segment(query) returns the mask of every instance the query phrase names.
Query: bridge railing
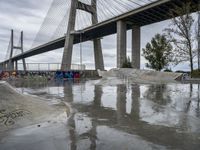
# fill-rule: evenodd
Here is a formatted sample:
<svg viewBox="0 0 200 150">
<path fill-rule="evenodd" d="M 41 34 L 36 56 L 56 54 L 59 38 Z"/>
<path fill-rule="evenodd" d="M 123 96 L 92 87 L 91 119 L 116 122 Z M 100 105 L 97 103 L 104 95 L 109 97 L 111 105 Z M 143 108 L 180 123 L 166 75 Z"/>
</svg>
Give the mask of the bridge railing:
<svg viewBox="0 0 200 150">
<path fill-rule="evenodd" d="M 59 63 L 26 63 L 26 67 L 27 71 L 53 71 L 60 70 L 61 66 L 61 64 Z M 71 66 L 71 70 L 86 70 L 86 66 L 85 65 L 73 64 Z M 23 70 L 23 65 L 22 63 L 18 63 L 18 70 L 21 71 Z"/>
</svg>

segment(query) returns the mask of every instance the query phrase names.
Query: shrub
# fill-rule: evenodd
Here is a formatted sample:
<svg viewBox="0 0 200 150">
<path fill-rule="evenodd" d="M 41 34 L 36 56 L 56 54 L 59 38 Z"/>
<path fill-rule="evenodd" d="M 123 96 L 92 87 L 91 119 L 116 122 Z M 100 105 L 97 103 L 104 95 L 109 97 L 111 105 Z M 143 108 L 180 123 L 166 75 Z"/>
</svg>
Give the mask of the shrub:
<svg viewBox="0 0 200 150">
<path fill-rule="evenodd" d="M 165 69 L 164 72 L 174 72 L 170 69 Z"/>
<path fill-rule="evenodd" d="M 132 68 L 132 65 L 129 57 L 127 59 L 126 57 L 124 64 L 123 62 L 122 68 Z"/>
<path fill-rule="evenodd" d="M 198 70 L 194 70 L 191 74 L 191 77 L 194 78 L 200 78 L 200 70 L 196 69 Z"/>
</svg>

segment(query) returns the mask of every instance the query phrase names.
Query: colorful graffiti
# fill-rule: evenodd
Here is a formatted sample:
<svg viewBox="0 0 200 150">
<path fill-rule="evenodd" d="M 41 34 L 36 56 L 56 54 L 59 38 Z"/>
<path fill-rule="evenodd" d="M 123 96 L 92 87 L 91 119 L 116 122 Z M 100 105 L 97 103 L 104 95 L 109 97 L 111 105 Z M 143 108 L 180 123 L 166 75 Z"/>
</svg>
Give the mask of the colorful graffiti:
<svg viewBox="0 0 200 150">
<path fill-rule="evenodd" d="M 79 71 L 57 71 L 55 74 L 55 79 L 79 79 L 81 76 Z"/>
<path fill-rule="evenodd" d="M 44 72 L 38 71 L 39 72 L 33 71 L 25 72 L 21 71 L 15 72 L 16 71 L 11 72 L 5 71 L 1 71 L 0 74 L 0 80 L 18 78 L 26 78 L 39 77 L 43 77 L 49 79 L 47 80 L 62 79 L 79 79 L 81 78 L 81 74 L 80 71 L 62 71 L 50 72 L 46 71 Z"/>
</svg>

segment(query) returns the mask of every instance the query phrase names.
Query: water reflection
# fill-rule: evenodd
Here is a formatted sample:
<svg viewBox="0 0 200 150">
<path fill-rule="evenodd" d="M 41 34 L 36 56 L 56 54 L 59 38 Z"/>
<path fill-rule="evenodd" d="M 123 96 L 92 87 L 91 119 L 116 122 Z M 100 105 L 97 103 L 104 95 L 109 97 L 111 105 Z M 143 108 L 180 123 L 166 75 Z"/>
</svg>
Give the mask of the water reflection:
<svg viewBox="0 0 200 150">
<path fill-rule="evenodd" d="M 90 105 L 76 104 L 73 106 L 77 109 L 79 113 L 86 115 L 85 117 L 91 118 L 91 122 L 92 126 L 90 130 L 83 134 L 87 135 L 90 142 L 90 146 L 85 147 L 92 149 L 96 149 L 97 145 L 96 144 L 98 139 L 97 130 L 97 126 L 105 126 L 116 129 L 119 131 L 125 132 L 131 134 L 136 134 L 144 138 L 149 142 L 158 145 L 163 145 L 167 146 L 172 145 L 176 147 L 183 148 L 181 145 L 190 146 L 183 143 L 190 143 L 190 138 L 185 134 L 184 136 L 186 141 L 179 137 L 181 135 L 176 134 L 177 129 L 174 127 L 169 128 L 164 126 L 152 125 L 147 122 L 142 121 L 140 118 L 141 107 L 140 106 L 140 85 L 132 85 L 131 90 L 132 88 L 132 94 L 131 96 L 132 100 L 132 104 L 131 113 L 129 114 L 126 113 L 127 91 L 126 85 L 117 85 L 116 102 L 116 110 L 113 110 L 113 108 L 107 108 L 102 105 L 101 100 L 103 93 L 102 86 L 96 85 L 94 87 L 94 98 Z M 171 101 L 171 97 L 167 93 L 167 85 L 157 85 L 159 86 L 152 85 L 154 86 L 149 86 L 148 90 L 143 94 L 151 101 L 157 103 L 156 107 L 151 107 L 158 112 L 166 112 L 158 109 L 163 107 L 161 106 L 167 106 Z M 185 124 L 188 122 L 186 119 L 182 118 L 184 125 L 181 127 L 190 126 Z M 199 143 L 196 139 L 192 139 L 197 142 L 195 146 L 193 143 L 193 148 L 197 148 Z M 165 133 L 164 134 L 162 139 L 157 135 Z M 84 124 L 84 121 L 77 126 L 78 129 L 81 124 Z M 67 90 L 67 96 L 71 90 Z M 70 120 L 69 123 L 75 122 Z M 81 136 L 76 133 L 77 137 Z M 77 140 L 77 144 L 82 142 L 78 141 Z M 174 139 L 170 141 L 168 138 Z M 74 144 L 74 137 L 72 141 Z M 128 140 L 125 136 L 124 138 Z M 71 128 L 75 130 L 77 129 Z M 130 147 L 133 145 L 129 145 Z M 152 93 L 152 95 L 149 94 Z M 118 140 L 118 138 L 115 139 Z"/>
<path fill-rule="evenodd" d="M 154 102 L 158 104 L 159 105 L 166 105 L 171 102 L 171 98 L 168 92 L 168 88 L 167 85 L 163 84 L 159 85 L 151 85 L 149 86 L 147 92 L 146 90 L 145 95 L 148 99 L 149 100 Z M 158 109 L 157 111 L 159 111 Z"/>
<path fill-rule="evenodd" d="M 94 88 L 95 86 L 94 91 L 94 99 L 93 103 L 94 107 L 100 107 L 101 105 L 101 101 L 103 92 L 102 87 L 101 85 L 95 85 Z"/>
<path fill-rule="evenodd" d="M 73 98 L 74 100 L 73 95 L 73 90 L 72 86 L 73 86 L 72 82 L 65 82 L 63 83 L 64 91 L 64 101 L 69 102 L 73 102 Z"/>
<path fill-rule="evenodd" d="M 69 130 L 70 136 L 70 146 L 72 150 L 83 149 L 89 149 L 93 150 L 98 149 L 195 149 L 199 149 L 200 143 L 200 112 L 199 107 L 200 99 L 199 92 L 200 86 L 195 84 L 191 85 L 176 84 L 170 85 L 141 85 L 137 84 L 129 85 L 131 90 L 129 92 L 127 85 L 119 85 L 111 87 L 105 87 L 100 85 L 96 85 L 89 81 L 74 84 L 73 82 L 64 82 L 58 86 L 63 86 L 63 96 L 61 93 L 60 98 L 71 105 L 73 109 L 71 116 L 68 121 L 68 125 L 67 130 Z M 53 87 L 59 85 L 45 85 L 46 92 L 50 95 Z M 108 106 L 104 102 L 106 101 L 110 102 Z M 130 112 L 126 110 L 130 108 Z M 47 86 L 49 90 L 46 89 Z"/>
<path fill-rule="evenodd" d="M 189 97 L 189 101 L 186 103 L 185 112 L 188 113 L 190 109 L 192 100 L 193 90 L 193 86 L 194 85 L 190 84 Z"/>
<path fill-rule="evenodd" d="M 117 115 L 117 121 L 118 125 L 123 125 L 125 123 L 126 115 L 126 96 L 127 90 L 126 85 L 117 85 L 117 102 L 116 100 L 117 105 L 116 103 L 117 107 L 116 113 Z"/>
<path fill-rule="evenodd" d="M 135 84 L 136 85 L 132 85 L 132 97 L 131 95 L 132 100 L 132 104 L 131 115 L 133 119 L 139 120 L 140 105 L 140 89 L 139 85 Z"/>
<path fill-rule="evenodd" d="M 198 85 L 198 89 L 197 94 L 198 95 L 197 98 L 198 99 L 197 102 L 196 115 L 196 116 L 200 118 L 200 85 Z"/>
</svg>

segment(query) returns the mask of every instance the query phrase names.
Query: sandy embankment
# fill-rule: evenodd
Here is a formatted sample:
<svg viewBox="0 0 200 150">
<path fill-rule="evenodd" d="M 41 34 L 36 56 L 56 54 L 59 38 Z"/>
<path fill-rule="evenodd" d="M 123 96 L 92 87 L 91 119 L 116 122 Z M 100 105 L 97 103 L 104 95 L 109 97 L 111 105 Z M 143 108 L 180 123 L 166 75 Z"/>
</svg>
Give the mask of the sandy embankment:
<svg viewBox="0 0 200 150">
<path fill-rule="evenodd" d="M 66 120 L 69 112 L 69 108 L 67 108 L 65 104 L 61 102 L 57 104 L 52 104 L 38 97 L 34 97 L 29 95 L 24 95 L 19 93 L 7 83 L 5 82 L 1 82 L 0 80 L 0 130 L 1 132 L 7 130 L 9 130 L 15 128 L 19 128 L 46 122 L 52 122 L 56 120 Z"/>
<path fill-rule="evenodd" d="M 181 79 L 182 74 L 180 73 L 162 72 L 146 70 L 140 70 L 134 69 L 122 68 L 120 69 L 112 69 L 108 71 L 99 71 L 99 75 L 103 77 L 102 78 L 98 84 L 103 85 L 109 85 L 124 84 L 125 82 L 134 83 L 138 83 L 147 84 L 151 83 L 155 84 L 170 83 L 176 83 L 179 81 L 175 80 L 179 78 Z"/>
</svg>

